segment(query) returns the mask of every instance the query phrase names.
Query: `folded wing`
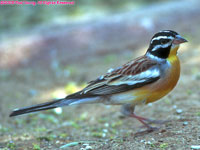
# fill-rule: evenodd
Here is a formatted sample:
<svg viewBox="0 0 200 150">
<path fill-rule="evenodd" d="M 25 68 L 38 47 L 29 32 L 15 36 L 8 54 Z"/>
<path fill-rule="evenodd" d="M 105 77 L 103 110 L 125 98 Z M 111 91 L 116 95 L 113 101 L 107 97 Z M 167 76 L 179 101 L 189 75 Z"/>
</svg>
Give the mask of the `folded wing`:
<svg viewBox="0 0 200 150">
<path fill-rule="evenodd" d="M 151 61 L 146 57 L 141 57 L 134 61 L 135 62 L 130 62 L 121 67 L 114 69 L 106 74 L 105 76 L 101 76 L 97 79 L 93 81 L 90 82 L 88 86 L 81 91 L 77 93 L 70 95 L 69 98 L 89 97 L 98 96 L 103 96 L 115 94 L 128 91 L 131 90 L 142 87 L 146 85 L 157 81 L 160 77 L 160 71 L 156 68 L 159 68 L 155 66 L 158 65 L 157 63 L 151 60 Z"/>
</svg>

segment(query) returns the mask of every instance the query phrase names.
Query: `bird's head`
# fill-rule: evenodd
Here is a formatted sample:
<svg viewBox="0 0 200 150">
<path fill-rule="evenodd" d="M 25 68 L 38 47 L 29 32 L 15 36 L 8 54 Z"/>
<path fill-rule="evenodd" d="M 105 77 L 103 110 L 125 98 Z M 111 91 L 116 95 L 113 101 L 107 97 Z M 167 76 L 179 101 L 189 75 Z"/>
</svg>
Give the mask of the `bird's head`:
<svg viewBox="0 0 200 150">
<path fill-rule="evenodd" d="M 151 40 L 150 45 L 147 51 L 147 54 L 150 54 L 159 58 L 165 59 L 169 57 L 169 55 L 176 55 L 178 49 L 180 44 L 187 42 L 187 40 L 180 36 L 177 32 L 170 30 L 162 30 L 154 35 Z"/>
</svg>

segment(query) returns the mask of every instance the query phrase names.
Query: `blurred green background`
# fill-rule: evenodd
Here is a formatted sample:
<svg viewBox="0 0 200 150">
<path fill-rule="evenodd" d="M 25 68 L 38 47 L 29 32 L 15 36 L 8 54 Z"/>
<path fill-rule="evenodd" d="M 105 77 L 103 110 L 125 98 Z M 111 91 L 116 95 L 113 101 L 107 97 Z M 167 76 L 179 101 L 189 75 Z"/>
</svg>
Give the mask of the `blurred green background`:
<svg viewBox="0 0 200 150">
<path fill-rule="evenodd" d="M 33 6 L 29 5 L 25 6 L 26 5 L 20 6 L 10 6 L 2 5 L 0 12 L 0 32 L 22 32 L 31 28 L 38 26 L 42 24 L 48 25 L 54 23 L 70 23 L 71 21 L 75 21 L 93 19 L 103 16 L 112 15 L 129 11 L 157 3 L 170 1 L 172 0 L 142 0 L 138 1 L 126 0 L 120 1 L 122 0 L 97 0 L 95 1 L 91 0 L 77 1 L 75 0 L 75 5 L 66 6 L 42 5 Z"/>
</svg>

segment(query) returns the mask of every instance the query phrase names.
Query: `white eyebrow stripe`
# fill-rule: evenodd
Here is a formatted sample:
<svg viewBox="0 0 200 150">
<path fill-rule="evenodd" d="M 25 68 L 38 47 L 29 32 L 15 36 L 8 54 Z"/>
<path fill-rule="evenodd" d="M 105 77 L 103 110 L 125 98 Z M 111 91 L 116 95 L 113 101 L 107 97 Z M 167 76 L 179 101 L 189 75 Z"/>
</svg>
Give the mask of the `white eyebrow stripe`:
<svg viewBox="0 0 200 150">
<path fill-rule="evenodd" d="M 155 51 L 160 48 L 166 48 L 171 45 L 169 44 L 171 43 L 168 43 L 164 45 L 157 45 L 151 50 L 154 51 Z"/>
<path fill-rule="evenodd" d="M 151 41 L 163 39 L 174 39 L 174 37 L 170 36 L 159 36 L 154 38 L 151 40 Z"/>
</svg>

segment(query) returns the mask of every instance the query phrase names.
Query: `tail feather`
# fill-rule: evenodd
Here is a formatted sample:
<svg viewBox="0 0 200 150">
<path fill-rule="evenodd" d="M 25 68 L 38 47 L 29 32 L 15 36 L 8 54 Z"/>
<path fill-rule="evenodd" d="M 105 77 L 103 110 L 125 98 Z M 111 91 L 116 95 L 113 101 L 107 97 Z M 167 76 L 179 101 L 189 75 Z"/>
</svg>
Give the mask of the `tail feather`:
<svg viewBox="0 0 200 150">
<path fill-rule="evenodd" d="M 21 108 L 19 109 L 15 109 L 9 116 L 11 117 L 20 115 L 29 113 L 34 112 L 46 110 L 55 108 L 60 107 L 62 107 L 68 105 L 73 105 L 87 103 L 94 103 L 98 102 L 99 98 L 98 97 L 95 97 L 91 98 L 75 99 L 71 99 L 65 98 L 52 101 L 40 104 L 28 107 Z"/>
<path fill-rule="evenodd" d="M 60 100 L 55 100 L 53 101 L 40 104 L 31 106 L 30 107 L 26 107 L 18 109 L 15 109 L 10 115 L 10 117 L 16 116 L 28 113 L 40 111 L 45 110 L 51 109 L 59 107 L 70 104 L 73 101 L 64 99 L 58 99 Z"/>
</svg>

